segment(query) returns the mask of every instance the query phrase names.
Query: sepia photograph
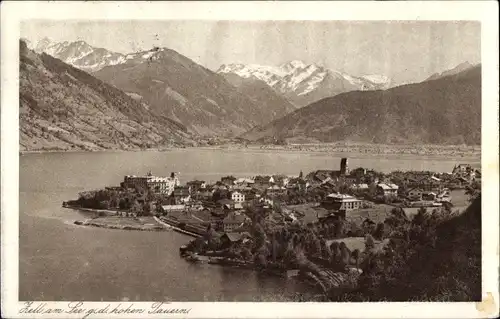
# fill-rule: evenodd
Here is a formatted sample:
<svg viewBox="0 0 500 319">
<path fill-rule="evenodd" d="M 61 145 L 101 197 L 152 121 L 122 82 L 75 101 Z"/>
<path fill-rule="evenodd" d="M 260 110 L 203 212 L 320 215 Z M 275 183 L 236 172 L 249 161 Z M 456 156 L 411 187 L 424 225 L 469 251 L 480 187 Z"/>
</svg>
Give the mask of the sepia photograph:
<svg viewBox="0 0 500 319">
<path fill-rule="evenodd" d="M 495 163 L 484 162 L 484 117 L 498 118 L 498 96 L 485 95 L 484 26 L 478 19 L 327 19 L 163 18 L 141 18 L 139 13 L 132 18 L 32 18 L 19 20 L 15 51 L 18 88 L 17 120 L 8 120 L 17 134 L 15 155 L 18 167 L 18 197 L 6 197 L 4 174 L 7 169 L 2 158 L 2 215 L 6 214 L 3 202 L 16 200 L 18 211 L 16 243 L 18 250 L 16 312 L 23 317 L 51 315 L 81 317 L 159 315 L 189 316 L 190 302 L 274 302 L 324 305 L 355 302 L 482 302 L 485 298 L 485 240 L 490 237 L 488 256 L 498 259 L 498 229 L 485 233 L 484 223 L 498 228 L 498 197 L 481 196 L 486 180 L 498 186 L 498 130 L 488 132 Z M 100 308 L 83 309 L 85 301 L 103 304 Z M 498 281 L 488 295 L 498 298 Z M 2 99 L 2 141 L 4 145 L 4 104 Z M 49 306 L 53 301 L 66 302 L 60 308 Z M 493 101 L 489 116 L 483 104 Z M 499 314 L 490 307 L 482 316 Z M 154 302 L 139 312 L 141 302 Z M 498 279 L 498 268 L 490 277 Z"/>
</svg>

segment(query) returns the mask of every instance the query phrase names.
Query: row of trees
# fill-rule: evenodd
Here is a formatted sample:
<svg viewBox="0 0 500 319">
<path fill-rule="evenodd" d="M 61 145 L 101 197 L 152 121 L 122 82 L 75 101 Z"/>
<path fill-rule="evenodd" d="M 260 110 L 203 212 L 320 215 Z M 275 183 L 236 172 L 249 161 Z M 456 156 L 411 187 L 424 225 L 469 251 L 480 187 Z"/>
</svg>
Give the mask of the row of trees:
<svg viewBox="0 0 500 319">
<path fill-rule="evenodd" d="M 347 265 L 355 265 L 364 271 L 359 281 L 359 289 L 355 292 L 327 295 L 332 300 L 413 300 L 472 300 L 480 291 L 480 204 L 480 189 L 475 188 L 469 191 L 473 204 L 465 214 L 466 220 L 454 216 L 449 209 L 428 211 L 423 207 L 411 221 L 401 208 L 394 208 L 385 222 L 377 224 L 367 220 L 361 225 L 340 221 L 325 225 L 318 224 L 310 228 L 300 224 L 287 224 L 283 227 L 277 228 L 266 222 L 267 210 L 249 207 L 245 213 L 253 220 L 249 231 L 254 239 L 244 243 L 240 242 L 229 247 L 226 256 L 247 261 L 252 261 L 261 268 L 298 268 L 319 276 L 324 269 L 329 269 L 339 272 L 344 272 Z M 346 236 L 365 236 L 365 252 L 357 250 L 351 252 L 343 242 L 328 241 L 329 238 L 342 238 Z M 221 248 L 220 238 L 209 228 L 205 237 L 195 241 L 201 250 L 216 250 Z M 383 251 L 375 249 L 377 240 L 381 241 L 389 237 L 389 243 Z M 469 280 L 466 275 L 471 270 L 476 271 Z M 457 255 L 455 244 L 460 247 Z M 460 264 L 465 270 L 458 270 Z"/>
<path fill-rule="evenodd" d="M 318 262 L 327 267 L 341 271 L 348 265 L 359 264 L 361 254 L 358 250 L 351 252 L 343 242 L 328 242 L 324 235 L 328 226 L 308 227 L 301 224 L 288 224 L 283 227 L 277 228 L 266 222 L 266 210 L 253 207 L 247 208 L 247 215 L 253 220 L 249 229 L 252 239 L 245 243 L 241 242 L 235 243 L 226 248 L 225 256 L 255 263 L 259 268 L 276 268 L 287 269 L 292 268 L 309 269 L 317 273 L 320 269 L 314 261 Z M 205 236 L 192 241 L 189 246 L 190 250 L 198 252 L 223 249 L 220 238 L 209 226 Z M 345 222 L 340 222 L 333 230 L 339 232 L 339 237 L 343 237 L 342 232 Z"/>
<path fill-rule="evenodd" d="M 342 301 L 471 301 L 481 300 L 481 201 L 480 190 L 476 192 L 471 198 L 472 203 L 464 213 L 458 215 L 436 210 L 428 213 L 425 208 L 421 208 L 411 221 L 402 215 L 392 215 L 386 223 L 391 225 L 392 229 L 388 237 L 390 241 L 382 253 L 377 254 L 369 250 L 364 259 L 361 266 L 364 272 L 360 279 L 357 292 L 329 297 L 333 300 Z"/>
<path fill-rule="evenodd" d="M 69 201 L 70 204 L 79 206 L 85 208 L 115 210 L 127 211 L 137 216 L 144 216 L 154 214 L 155 210 L 153 203 L 161 199 L 153 193 L 143 189 L 119 189 L 101 189 L 103 190 L 88 191 L 80 193 L 79 198 L 75 201 Z"/>
</svg>

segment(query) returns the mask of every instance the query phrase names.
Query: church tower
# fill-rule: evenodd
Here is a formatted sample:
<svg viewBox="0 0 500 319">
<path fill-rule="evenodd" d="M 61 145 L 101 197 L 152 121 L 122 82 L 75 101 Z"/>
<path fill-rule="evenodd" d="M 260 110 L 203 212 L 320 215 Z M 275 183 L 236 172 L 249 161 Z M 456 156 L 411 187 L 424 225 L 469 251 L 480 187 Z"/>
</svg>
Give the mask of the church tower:
<svg viewBox="0 0 500 319">
<path fill-rule="evenodd" d="M 340 175 L 345 176 L 349 174 L 348 161 L 348 159 L 347 158 L 343 158 L 341 159 L 340 168 Z"/>
</svg>

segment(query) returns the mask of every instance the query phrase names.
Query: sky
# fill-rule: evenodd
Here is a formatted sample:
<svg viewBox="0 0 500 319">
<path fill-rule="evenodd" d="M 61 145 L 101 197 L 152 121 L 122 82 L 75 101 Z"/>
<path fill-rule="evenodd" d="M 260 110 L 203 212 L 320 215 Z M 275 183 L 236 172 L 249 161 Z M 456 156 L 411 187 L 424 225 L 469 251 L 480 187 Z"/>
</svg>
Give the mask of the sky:
<svg viewBox="0 0 500 319">
<path fill-rule="evenodd" d="M 169 20 L 165 21 L 137 20 L 119 21 L 32 20 L 21 23 L 21 36 L 35 43 L 44 37 L 57 41 L 70 41 L 83 40 L 91 45 L 122 53 L 128 53 L 157 46 L 170 48 L 213 70 L 217 70 L 223 64 L 235 63 L 277 65 L 296 60 L 322 65 L 330 69 L 342 71 L 355 76 L 374 74 L 389 76 L 396 83 L 407 83 L 421 81 L 435 73 L 450 69 L 463 62 L 479 63 L 481 58 L 480 45 L 480 23 L 472 21 L 250 21 Z"/>
</svg>

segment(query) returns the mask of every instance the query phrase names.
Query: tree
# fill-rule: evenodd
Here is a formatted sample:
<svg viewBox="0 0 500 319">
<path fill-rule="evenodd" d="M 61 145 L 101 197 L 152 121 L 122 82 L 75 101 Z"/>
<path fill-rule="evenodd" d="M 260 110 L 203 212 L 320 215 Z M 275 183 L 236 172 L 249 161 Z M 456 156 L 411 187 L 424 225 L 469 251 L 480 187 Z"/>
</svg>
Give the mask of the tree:
<svg viewBox="0 0 500 319">
<path fill-rule="evenodd" d="M 250 260 L 254 257 L 253 256 L 249 248 L 245 246 L 241 248 L 241 255 L 244 260 Z"/>
<path fill-rule="evenodd" d="M 417 214 L 414 217 L 412 221 L 412 224 L 420 225 L 424 223 L 427 218 L 427 209 L 424 207 L 420 207 L 418 210 Z"/>
<path fill-rule="evenodd" d="M 257 248 L 258 249 L 266 244 L 267 236 L 261 224 L 259 223 L 255 223 L 254 225 L 255 241 L 255 245 Z"/>
<path fill-rule="evenodd" d="M 209 247 L 210 246 L 212 238 L 213 238 L 212 229 L 212 225 L 213 224 L 209 223 L 205 231 L 204 238 L 208 243 Z"/>
<path fill-rule="evenodd" d="M 137 214 L 137 216 L 141 216 L 142 214 L 142 207 L 136 199 L 130 209 L 130 212 L 133 213 Z"/>
<path fill-rule="evenodd" d="M 334 238 L 341 238 L 344 234 L 344 221 L 339 219 L 334 222 Z"/>
<path fill-rule="evenodd" d="M 340 247 L 338 242 L 332 242 L 330 245 L 331 256 L 330 260 L 332 265 L 335 265 L 339 263 L 341 259 L 341 254 Z"/>
<path fill-rule="evenodd" d="M 320 240 L 317 236 L 314 236 L 312 248 L 312 255 L 322 256 L 322 244 Z"/>
<path fill-rule="evenodd" d="M 330 260 L 332 256 L 332 252 L 329 245 L 328 244 L 324 239 L 321 240 L 322 246 L 322 252 L 323 256 L 322 257 L 326 259 Z"/>
<path fill-rule="evenodd" d="M 379 222 L 376 227 L 374 234 L 373 233 L 374 238 L 378 239 L 379 240 L 383 240 L 385 236 L 385 228 L 384 223 L 380 222 Z"/>
<path fill-rule="evenodd" d="M 375 242 L 373 236 L 371 234 L 367 234 L 365 237 L 365 250 L 368 252 L 373 250 L 375 246 Z"/>
<path fill-rule="evenodd" d="M 203 249 L 205 245 L 204 241 L 202 237 L 199 237 L 192 241 L 191 241 L 189 245 L 188 246 L 189 250 L 193 251 L 194 252 L 201 252 Z"/>
<path fill-rule="evenodd" d="M 262 267 L 266 267 L 267 265 L 267 258 L 269 254 L 269 252 L 267 248 L 267 245 L 263 245 L 256 251 L 255 258 L 255 262 L 258 266 Z"/>
<path fill-rule="evenodd" d="M 480 195 L 481 191 L 481 186 L 480 182 L 476 181 L 473 181 L 466 189 L 466 195 L 470 196 L 469 197 L 469 201 L 471 202 Z"/>
<path fill-rule="evenodd" d="M 376 225 L 375 224 L 371 219 L 367 218 L 363 221 L 362 226 L 364 235 L 365 234 L 372 234 L 375 230 Z"/>
<path fill-rule="evenodd" d="M 351 257 L 351 253 L 344 242 L 341 242 L 339 245 L 340 250 L 341 254 L 341 258 L 340 263 L 341 268 L 343 269 L 350 263 Z"/>
<path fill-rule="evenodd" d="M 129 202 L 128 204 L 128 199 L 126 198 L 121 198 L 118 205 L 120 209 L 129 209 L 130 207 Z"/>
<path fill-rule="evenodd" d="M 273 205 L 273 209 L 276 213 L 281 214 L 282 214 L 282 210 L 283 212 L 281 205 L 278 201 L 274 201 Z"/>
<path fill-rule="evenodd" d="M 145 201 L 142 206 L 142 211 L 140 211 L 138 215 L 141 216 L 147 216 L 151 215 L 153 208 L 152 209 L 152 204 L 151 202 Z"/>
<path fill-rule="evenodd" d="M 109 208 L 114 208 L 112 209 L 119 207 L 119 198 L 118 200 L 117 196 L 114 196 L 110 199 L 109 204 Z"/>
<path fill-rule="evenodd" d="M 355 249 L 352 253 L 352 257 L 355 261 L 356 268 L 359 268 L 359 264 L 360 252 L 358 249 Z"/>
<path fill-rule="evenodd" d="M 272 233 L 271 236 L 271 257 L 273 262 L 276 262 L 278 251 L 278 242 L 277 242 L 275 233 Z"/>
</svg>

